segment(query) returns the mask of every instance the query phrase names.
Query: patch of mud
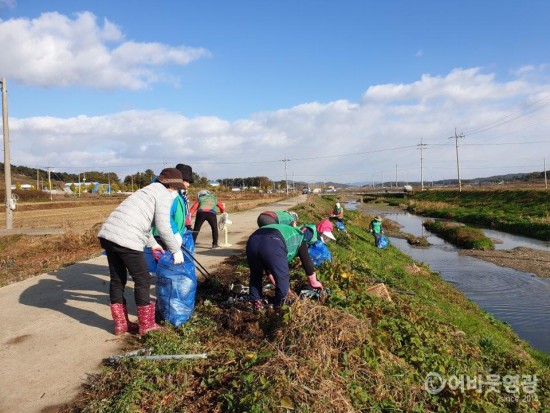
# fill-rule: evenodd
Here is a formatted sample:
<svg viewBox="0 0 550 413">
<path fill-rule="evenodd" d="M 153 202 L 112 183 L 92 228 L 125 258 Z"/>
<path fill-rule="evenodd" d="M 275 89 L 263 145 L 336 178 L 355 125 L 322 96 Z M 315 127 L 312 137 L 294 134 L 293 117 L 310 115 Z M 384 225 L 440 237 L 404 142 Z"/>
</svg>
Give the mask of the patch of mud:
<svg viewBox="0 0 550 413">
<path fill-rule="evenodd" d="M 523 247 L 517 247 L 510 250 L 487 251 L 463 250 L 459 254 L 476 257 L 503 267 L 509 267 L 524 272 L 532 273 L 542 278 L 550 278 L 550 252 Z"/>
</svg>

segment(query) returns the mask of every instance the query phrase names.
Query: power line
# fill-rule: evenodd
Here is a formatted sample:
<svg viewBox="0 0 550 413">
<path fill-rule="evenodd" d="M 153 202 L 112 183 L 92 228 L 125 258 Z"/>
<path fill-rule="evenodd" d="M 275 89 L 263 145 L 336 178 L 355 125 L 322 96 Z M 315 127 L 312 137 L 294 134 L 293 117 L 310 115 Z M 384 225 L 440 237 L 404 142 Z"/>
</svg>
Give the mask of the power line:
<svg viewBox="0 0 550 413">
<path fill-rule="evenodd" d="M 526 116 L 536 112 L 542 109 L 550 104 L 550 102 L 545 103 L 541 104 L 542 101 L 550 97 L 550 93 L 540 99 L 519 109 L 519 110 L 508 115 L 485 126 L 470 130 L 466 132 L 469 136 L 487 131 L 498 127 L 511 122 L 524 116 Z M 530 110 L 527 112 L 523 112 L 527 109 Z"/>
</svg>

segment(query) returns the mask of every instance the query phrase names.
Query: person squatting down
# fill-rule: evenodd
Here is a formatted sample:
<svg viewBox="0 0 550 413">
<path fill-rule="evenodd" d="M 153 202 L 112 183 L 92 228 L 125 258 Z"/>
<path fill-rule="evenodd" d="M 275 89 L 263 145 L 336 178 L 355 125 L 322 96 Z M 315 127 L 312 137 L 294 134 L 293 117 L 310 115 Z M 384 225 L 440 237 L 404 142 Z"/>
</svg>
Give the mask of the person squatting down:
<svg viewBox="0 0 550 413">
<path fill-rule="evenodd" d="M 331 219 L 335 219 L 340 222 L 343 222 L 344 213 L 344 209 L 338 201 L 335 205 L 331 215 L 330 216 Z"/>
<path fill-rule="evenodd" d="M 110 307 L 115 326 L 115 335 L 138 331 L 141 335 L 160 328 L 155 322 L 155 303 L 150 301 L 151 278 L 144 255 L 144 247 L 151 247 L 153 251 L 163 251 L 152 234 L 152 225 L 154 221 L 160 237 L 174 257 L 174 264 L 182 264 L 184 258 L 181 249 L 181 240 L 177 239 L 170 226 L 170 212 L 173 201 L 173 194 L 179 189 L 186 189 L 181 174 L 176 168 L 165 168 L 155 182 L 137 191 L 124 200 L 109 216 L 103 224 L 98 234 L 99 241 L 107 256 L 110 275 Z M 134 281 L 134 295 L 138 316 L 138 324 L 129 321 L 124 291 L 129 273 Z"/>
<path fill-rule="evenodd" d="M 250 297 L 255 308 L 260 310 L 263 306 L 262 297 L 262 280 L 265 272 L 271 276 L 275 282 L 275 295 L 273 303 L 275 308 L 279 308 L 283 300 L 289 292 L 290 274 L 289 263 L 298 255 L 311 287 L 323 290 L 323 285 L 318 281 L 312 261 L 308 251 L 308 244 L 313 244 L 319 239 L 326 243 L 329 239 L 335 240 L 332 223 L 325 219 L 316 225 L 307 225 L 299 229 L 289 225 L 273 224 L 262 227 L 257 230 L 249 237 L 246 247 L 247 260 L 250 270 L 249 289 Z"/>
<path fill-rule="evenodd" d="M 298 216 L 297 212 L 289 211 L 265 211 L 260 214 L 257 219 L 257 224 L 259 228 L 267 225 L 276 224 L 295 226 L 297 226 Z"/>
<path fill-rule="evenodd" d="M 198 199 L 192 206 L 190 211 L 191 215 L 196 215 L 193 231 L 193 239 L 195 243 L 204 221 L 207 221 L 211 228 L 212 234 L 212 248 L 218 248 L 218 229 L 216 217 L 218 212 L 223 213 L 225 212 L 225 208 L 217 199 L 216 195 L 211 193 L 207 190 L 202 190 L 198 192 Z"/>
</svg>

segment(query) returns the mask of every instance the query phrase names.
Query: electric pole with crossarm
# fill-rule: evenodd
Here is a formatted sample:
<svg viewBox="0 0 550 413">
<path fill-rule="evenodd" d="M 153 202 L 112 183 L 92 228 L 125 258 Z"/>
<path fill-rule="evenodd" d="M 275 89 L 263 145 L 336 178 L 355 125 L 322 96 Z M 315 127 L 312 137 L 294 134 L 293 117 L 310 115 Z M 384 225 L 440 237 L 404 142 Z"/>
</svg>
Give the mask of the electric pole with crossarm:
<svg viewBox="0 0 550 413">
<path fill-rule="evenodd" d="M 460 193 L 461 191 L 461 184 L 460 173 L 459 162 L 458 143 L 458 139 L 460 138 L 464 138 L 464 134 L 462 132 L 461 135 L 457 135 L 456 131 L 456 127 L 455 130 L 455 135 L 448 138 L 451 139 L 455 139 L 456 156 L 457 172 L 459 191 Z"/>
</svg>

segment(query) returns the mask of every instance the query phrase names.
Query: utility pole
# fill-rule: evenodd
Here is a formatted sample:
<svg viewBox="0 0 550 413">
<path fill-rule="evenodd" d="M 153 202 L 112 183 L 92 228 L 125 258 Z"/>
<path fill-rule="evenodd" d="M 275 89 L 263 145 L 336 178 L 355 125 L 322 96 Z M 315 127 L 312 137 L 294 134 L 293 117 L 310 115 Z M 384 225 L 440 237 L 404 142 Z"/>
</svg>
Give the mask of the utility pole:
<svg viewBox="0 0 550 413">
<path fill-rule="evenodd" d="M 288 162 L 291 160 L 286 158 L 286 154 L 284 159 L 281 161 L 284 162 L 285 176 L 286 196 L 287 194 L 288 196 L 288 184 L 287 167 L 287 162 Z"/>
<path fill-rule="evenodd" d="M 544 157 L 544 177 L 545 185 L 545 189 L 548 190 L 547 176 L 546 167 L 546 157 Z"/>
<path fill-rule="evenodd" d="M 11 166 L 10 155 L 9 136 L 8 117 L 7 94 L 7 86 L 6 79 L 2 78 L 1 82 L 2 94 L 2 109 L 3 129 L 4 151 L 4 164 L 5 186 L 5 201 L 6 223 L 6 229 L 12 229 L 13 223 L 13 212 L 11 206 L 11 201 L 12 197 L 11 190 Z"/>
<path fill-rule="evenodd" d="M 397 177 L 398 175 L 398 171 L 397 173 L 398 167 L 396 163 L 395 170 L 395 186 L 397 190 L 398 185 L 398 181 Z"/>
<path fill-rule="evenodd" d="M 50 200 L 53 200 L 52 195 L 51 175 L 51 169 L 52 168 L 48 167 L 48 184 L 50 196 Z"/>
<path fill-rule="evenodd" d="M 458 139 L 460 138 L 464 138 L 464 134 L 462 133 L 461 135 L 457 135 L 456 131 L 456 127 L 455 130 L 455 135 L 449 138 L 450 139 L 455 139 L 456 154 L 457 174 L 458 180 L 459 192 L 461 192 L 461 182 L 460 175 L 459 162 L 458 143 Z"/>
<path fill-rule="evenodd" d="M 423 149 L 427 147 L 427 145 L 422 143 L 424 142 L 423 141 L 421 137 L 421 142 L 418 146 L 418 149 L 420 149 L 420 165 L 421 189 L 423 192 L 424 188 L 423 169 Z"/>
</svg>

